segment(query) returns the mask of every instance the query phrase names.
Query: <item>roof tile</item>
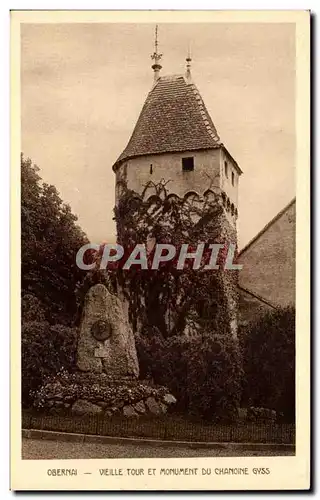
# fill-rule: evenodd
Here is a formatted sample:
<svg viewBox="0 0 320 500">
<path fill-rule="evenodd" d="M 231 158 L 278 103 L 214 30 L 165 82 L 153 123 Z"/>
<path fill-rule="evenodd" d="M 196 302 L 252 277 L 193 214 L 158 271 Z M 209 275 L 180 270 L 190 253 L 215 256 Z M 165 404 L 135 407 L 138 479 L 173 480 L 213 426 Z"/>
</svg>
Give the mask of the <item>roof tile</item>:
<svg viewBox="0 0 320 500">
<path fill-rule="evenodd" d="M 222 146 L 217 131 L 205 106 L 197 88 L 182 75 L 177 75 L 168 77 L 160 77 L 154 85 L 147 97 L 131 137 L 127 146 L 118 159 L 115 165 L 130 158 L 150 154 L 154 154 L 202 149 L 210 149 Z"/>
</svg>

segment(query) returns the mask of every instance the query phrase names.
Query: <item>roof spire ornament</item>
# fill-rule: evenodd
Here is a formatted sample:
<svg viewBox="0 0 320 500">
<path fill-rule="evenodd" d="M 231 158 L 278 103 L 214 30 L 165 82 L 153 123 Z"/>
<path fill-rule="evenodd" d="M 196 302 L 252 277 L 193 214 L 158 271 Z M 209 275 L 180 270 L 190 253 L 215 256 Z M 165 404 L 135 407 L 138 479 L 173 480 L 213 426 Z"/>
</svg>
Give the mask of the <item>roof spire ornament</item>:
<svg viewBox="0 0 320 500">
<path fill-rule="evenodd" d="M 153 54 L 151 55 L 151 59 L 154 60 L 154 65 L 153 63 L 152 68 L 154 71 L 154 79 L 155 83 L 159 78 L 160 76 L 159 74 L 162 67 L 160 64 L 160 60 L 161 60 L 163 54 L 158 53 L 158 25 L 156 25 L 155 32 L 155 50 Z"/>
<path fill-rule="evenodd" d="M 189 82 L 191 79 L 191 60 L 192 62 L 191 55 L 190 45 L 189 43 L 188 50 L 188 54 L 186 60 L 187 64 L 186 65 L 186 77 Z"/>
</svg>

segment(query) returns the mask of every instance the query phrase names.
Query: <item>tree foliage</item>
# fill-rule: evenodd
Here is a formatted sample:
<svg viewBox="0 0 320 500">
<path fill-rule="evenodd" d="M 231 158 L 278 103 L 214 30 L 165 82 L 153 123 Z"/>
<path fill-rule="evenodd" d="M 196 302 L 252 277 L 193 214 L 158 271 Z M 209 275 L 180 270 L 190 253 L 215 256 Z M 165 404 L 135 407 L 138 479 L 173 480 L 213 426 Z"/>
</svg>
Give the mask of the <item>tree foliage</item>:
<svg viewBox="0 0 320 500">
<path fill-rule="evenodd" d="M 72 371 L 75 367 L 75 361 L 77 334 L 76 330 L 64 325 L 52 325 L 45 321 L 24 321 L 22 327 L 22 404 L 27 407 L 32 405 L 35 392 L 44 382 L 48 377 L 52 377 L 63 368 Z"/>
<path fill-rule="evenodd" d="M 43 306 L 46 318 L 51 322 L 70 324 L 73 320 L 76 310 L 75 290 L 77 283 L 83 279 L 85 273 L 77 267 L 75 259 L 77 252 L 82 245 L 88 241 L 84 233 L 76 223 L 77 217 L 72 213 L 69 205 L 63 203 L 55 187 L 42 182 L 38 173 L 39 169 L 30 160 L 21 156 L 21 281 L 22 295 L 32 295 L 38 298 Z"/>
<path fill-rule="evenodd" d="M 243 395 L 244 403 L 254 406 L 270 408 L 282 413 L 290 420 L 294 419 L 295 411 L 295 308 L 280 309 L 267 313 L 247 330 L 242 339 L 244 367 L 244 391 Z"/>
</svg>

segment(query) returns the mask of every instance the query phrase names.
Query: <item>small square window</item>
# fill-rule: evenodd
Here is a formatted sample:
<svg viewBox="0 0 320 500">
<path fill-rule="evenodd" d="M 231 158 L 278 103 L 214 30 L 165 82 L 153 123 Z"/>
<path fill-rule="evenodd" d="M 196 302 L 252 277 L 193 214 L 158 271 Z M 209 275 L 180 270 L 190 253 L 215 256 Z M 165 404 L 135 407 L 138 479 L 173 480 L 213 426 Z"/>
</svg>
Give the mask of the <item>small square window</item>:
<svg viewBox="0 0 320 500">
<path fill-rule="evenodd" d="M 232 174 L 232 184 L 234 187 L 235 176 L 233 171 Z"/>
<path fill-rule="evenodd" d="M 226 160 L 224 163 L 225 175 L 227 179 L 228 177 L 228 164 Z"/>
<path fill-rule="evenodd" d="M 187 158 L 182 158 L 182 170 L 185 171 L 193 171 L 194 169 L 194 158 L 192 157 L 185 157 Z"/>
</svg>

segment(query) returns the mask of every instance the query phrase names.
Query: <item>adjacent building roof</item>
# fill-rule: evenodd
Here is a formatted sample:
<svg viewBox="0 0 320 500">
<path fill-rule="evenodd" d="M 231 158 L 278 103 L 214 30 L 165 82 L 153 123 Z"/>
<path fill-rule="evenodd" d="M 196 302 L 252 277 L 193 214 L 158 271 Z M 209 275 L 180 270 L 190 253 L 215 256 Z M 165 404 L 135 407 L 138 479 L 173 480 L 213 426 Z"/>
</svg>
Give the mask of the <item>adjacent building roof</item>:
<svg viewBox="0 0 320 500">
<path fill-rule="evenodd" d="M 241 250 L 238 255 L 238 257 L 244 253 L 246 252 L 246 250 L 250 248 L 252 244 L 256 241 L 284 214 L 292 205 L 296 203 L 296 198 L 294 198 L 275 216 L 257 233 L 255 237 L 250 240 Z"/>
<path fill-rule="evenodd" d="M 130 158 L 144 155 L 193 150 L 208 149 L 223 147 L 215 127 L 196 86 L 183 75 L 159 77 L 147 97 L 132 135 L 127 146 L 116 162 L 114 168 L 120 163 Z"/>
</svg>

